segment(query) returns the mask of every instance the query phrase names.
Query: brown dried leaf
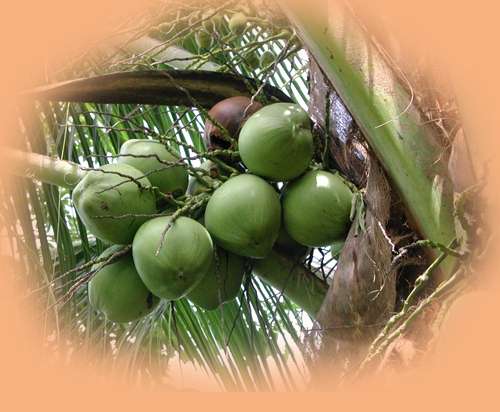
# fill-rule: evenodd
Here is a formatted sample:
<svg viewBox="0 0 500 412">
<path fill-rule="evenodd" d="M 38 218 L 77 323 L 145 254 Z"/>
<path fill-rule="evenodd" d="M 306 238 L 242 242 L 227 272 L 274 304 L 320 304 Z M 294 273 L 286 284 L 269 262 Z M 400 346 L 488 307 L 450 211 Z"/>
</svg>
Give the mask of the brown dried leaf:
<svg viewBox="0 0 500 412">
<path fill-rule="evenodd" d="M 467 145 L 463 129 L 460 129 L 455 136 L 453 142 L 450 157 L 448 163 L 448 171 L 453 184 L 454 191 L 458 193 L 462 192 L 471 187 L 476 183 L 476 178 L 473 166 Z"/>
<path fill-rule="evenodd" d="M 370 339 L 380 328 L 388 318 L 394 309 L 396 293 L 395 285 L 396 279 L 391 263 L 392 259 L 392 252 L 391 245 L 384 230 L 389 217 L 390 200 L 389 186 L 380 167 L 372 160 L 369 165 L 368 180 L 365 199 L 366 206 L 365 219 L 366 230 L 356 236 L 356 225 L 351 228 L 344 247 L 341 253 L 335 274 L 326 297 L 318 314 L 318 322 L 337 339 L 352 340 L 363 340 Z"/>
</svg>

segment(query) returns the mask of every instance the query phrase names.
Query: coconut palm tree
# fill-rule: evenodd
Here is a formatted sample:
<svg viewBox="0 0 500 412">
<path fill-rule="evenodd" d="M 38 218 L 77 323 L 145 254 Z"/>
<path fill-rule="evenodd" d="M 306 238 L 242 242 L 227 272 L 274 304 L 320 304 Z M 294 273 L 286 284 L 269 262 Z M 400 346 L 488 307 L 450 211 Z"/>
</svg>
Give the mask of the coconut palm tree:
<svg viewBox="0 0 500 412">
<path fill-rule="evenodd" d="M 380 364 L 394 341 L 413 328 L 422 326 L 421 318 L 436 301 L 444 308 L 446 302 L 463 288 L 472 265 L 464 263 L 481 239 L 474 238 L 470 229 L 477 225 L 477 207 L 467 200 L 479 189 L 475 180 L 458 179 L 449 161 L 450 157 L 463 168 L 469 165 L 461 136 L 461 127 L 451 98 L 423 92 L 421 76 L 405 74 L 383 48 L 366 34 L 350 9 L 330 6 L 307 18 L 295 4 L 228 1 L 218 5 L 192 0 L 173 9 L 160 3 L 133 21 L 132 29 L 117 28 L 117 37 L 51 73 L 49 83 L 23 93 L 19 114 L 20 151 L 8 151 L 20 177 L 2 182 L 3 218 L 12 246 L 12 254 L 25 265 L 29 285 L 25 296 L 38 303 L 46 337 L 62 350 L 67 341 L 72 353 L 92 352 L 92 362 L 113 358 L 130 379 L 165 379 L 176 365 L 190 365 L 210 375 L 225 389 L 269 390 L 278 388 L 295 389 L 314 376 L 320 362 L 344 371 L 347 358 L 351 375 Z M 263 103 L 295 102 L 311 115 L 316 150 L 313 159 L 318 167 L 340 173 L 353 192 L 350 232 L 338 246 L 313 248 L 300 258 L 285 250 L 278 251 L 272 265 L 247 268 L 238 297 L 214 311 L 204 311 L 186 299 L 161 302 L 148 317 L 129 323 L 112 323 L 90 306 L 86 285 L 95 273 L 91 268 L 107 245 L 87 231 L 70 198 L 81 173 L 115 162 L 123 144 L 131 139 L 159 139 L 185 160 L 190 176 L 200 176 L 200 162 L 208 159 L 235 173 L 228 158 L 239 154 L 231 149 L 208 150 L 203 131 L 210 107 L 226 97 L 245 95 Z M 197 212 L 188 199 L 181 199 L 183 213 Z M 436 114 L 434 104 L 446 107 Z"/>
</svg>

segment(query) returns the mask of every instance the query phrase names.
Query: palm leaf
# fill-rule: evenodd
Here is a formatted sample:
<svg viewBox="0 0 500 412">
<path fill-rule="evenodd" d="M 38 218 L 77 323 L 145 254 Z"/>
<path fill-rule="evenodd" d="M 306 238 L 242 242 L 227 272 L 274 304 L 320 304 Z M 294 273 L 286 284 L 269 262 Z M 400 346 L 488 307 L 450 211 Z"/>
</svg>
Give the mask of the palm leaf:
<svg viewBox="0 0 500 412">
<path fill-rule="evenodd" d="M 26 91 L 20 95 L 26 98 L 42 100 L 123 104 L 162 104 L 172 106 L 191 106 L 210 107 L 224 98 L 241 95 L 246 95 L 250 96 L 257 91 L 260 85 L 252 79 L 225 73 L 219 73 L 194 70 L 188 70 L 164 71 L 156 70 L 154 71 L 140 71 L 115 73 L 87 79 L 80 79 L 63 82 Z M 291 99 L 280 90 L 265 84 L 262 89 L 264 98 L 287 102 Z"/>
</svg>

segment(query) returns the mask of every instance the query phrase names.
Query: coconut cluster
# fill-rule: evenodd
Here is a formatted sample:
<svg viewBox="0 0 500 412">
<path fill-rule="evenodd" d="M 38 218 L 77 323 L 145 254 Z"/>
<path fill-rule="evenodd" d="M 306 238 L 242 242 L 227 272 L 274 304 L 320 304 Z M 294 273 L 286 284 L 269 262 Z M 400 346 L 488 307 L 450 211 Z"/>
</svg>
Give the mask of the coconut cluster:
<svg viewBox="0 0 500 412">
<path fill-rule="evenodd" d="M 227 54 L 217 46 L 223 38 L 225 44 L 241 44 L 243 39 L 243 47 L 237 47 L 241 51 L 236 58 L 238 63 L 244 65 L 246 70 L 253 71 L 257 70 L 268 71 L 280 59 L 272 49 L 260 45 L 255 33 L 265 33 L 271 41 L 284 41 L 290 51 L 298 51 L 301 47 L 300 41 L 287 19 L 277 18 L 275 11 L 268 9 L 269 4 L 264 7 L 255 7 L 250 5 L 235 4 L 225 8 L 218 7 L 201 10 L 193 10 L 191 6 L 176 12 L 158 16 L 158 24 L 151 28 L 148 35 L 162 42 L 180 46 L 205 57 L 208 52 L 214 53 L 218 56 Z M 226 57 L 233 59 L 234 55 Z"/>
<path fill-rule="evenodd" d="M 309 117 L 297 104 L 281 103 L 263 105 L 241 95 L 218 102 L 208 113 L 205 126 L 204 138 L 210 159 L 197 168 L 189 167 L 169 145 L 153 140 L 130 140 L 122 145 L 117 162 L 88 173 L 73 191 L 73 202 L 81 219 L 89 231 L 104 242 L 113 244 L 98 260 L 94 268 L 95 274 L 89 284 L 89 297 L 92 305 L 112 321 L 126 322 L 140 318 L 153 310 L 161 299 L 176 300 L 185 297 L 204 310 L 212 310 L 237 296 L 245 274 L 252 266 L 260 271 L 281 266 L 273 264 L 276 251 L 295 257 L 303 257 L 309 248 L 335 245 L 336 254 L 350 226 L 350 213 L 353 194 L 339 173 L 319 169 L 313 162 L 314 145 Z M 118 245 L 131 245 L 129 253 L 119 253 Z M 119 255 L 109 263 L 101 264 L 114 254 Z M 275 273 L 273 278 L 278 279 L 287 273 Z"/>
</svg>

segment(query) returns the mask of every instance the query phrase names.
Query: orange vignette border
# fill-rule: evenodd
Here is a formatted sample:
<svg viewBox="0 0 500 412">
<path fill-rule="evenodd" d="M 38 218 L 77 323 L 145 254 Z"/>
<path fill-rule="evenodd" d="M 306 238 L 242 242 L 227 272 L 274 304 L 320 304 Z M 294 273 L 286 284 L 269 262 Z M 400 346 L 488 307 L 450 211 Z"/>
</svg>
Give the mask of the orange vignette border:
<svg viewBox="0 0 500 412">
<path fill-rule="evenodd" d="M 250 396 L 260 398 L 269 409 L 340 408 L 393 409 L 472 407 L 482 408 L 482 403 L 495 404 L 498 379 L 500 331 L 497 325 L 500 301 L 497 297 L 499 284 L 497 254 L 493 252 L 481 271 L 483 290 L 467 297 L 456 307 L 444 332 L 444 348 L 437 359 L 397 378 L 344 389 L 334 394 L 252 395 L 229 394 L 188 396 L 133 387 L 110 380 L 101 372 L 82 366 L 69 367 L 54 361 L 48 362 L 40 345 L 36 326 L 30 313 L 19 309 L 19 298 L 12 263 L 0 262 L 0 409 L 7 410 L 108 409 L 112 410 L 218 408 L 255 409 L 256 405 L 244 400 Z M 425 52 L 440 72 L 446 73 L 452 78 L 469 140 L 478 166 L 488 162 L 490 180 L 487 188 L 491 228 L 498 228 L 499 204 L 499 164 L 496 160 L 498 150 L 499 88 L 500 78 L 498 44 L 500 38 L 499 7 L 495 2 L 482 0 L 457 2 L 452 0 L 408 2 L 381 0 L 364 1 L 355 0 L 356 7 L 362 11 L 369 28 L 372 21 L 389 25 L 405 49 L 415 56 Z M 87 0 L 83 2 L 67 2 L 56 0 L 41 2 L 20 1 L 3 3 L 1 17 L 2 60 L 0 80 L 2 143 L 15 138 L 15 117 L 12 101 L 18 91 L 43 82 L 45 61 L 64 61 L 64 56 L 73 55 L 90 43 L 105 38 L 112 24 L 144 6 L 145 2 L 124 0 Z M 0 161 L 3 173 L 9 166 Z M 314 7 L 312 1 L 303 4 Z"/>
</svg>

